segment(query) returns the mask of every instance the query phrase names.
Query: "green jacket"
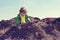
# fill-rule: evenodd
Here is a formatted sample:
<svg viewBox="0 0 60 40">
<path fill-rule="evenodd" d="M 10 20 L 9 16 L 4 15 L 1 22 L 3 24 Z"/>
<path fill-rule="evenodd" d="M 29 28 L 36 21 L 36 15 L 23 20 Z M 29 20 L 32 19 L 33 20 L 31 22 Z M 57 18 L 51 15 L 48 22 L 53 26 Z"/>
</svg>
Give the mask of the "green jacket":
<svg viewBox="0 0 60 40">
<path fill-rule="evenodd" d="M 21 24 L 21 18 L 19 14 L 18 15 L 15 20 L 15 23 L 16 25 Z M 28 22 L 29 22 L 28 17 L 29 16 L 25 15 L 25 21 Z"/>
</svg>

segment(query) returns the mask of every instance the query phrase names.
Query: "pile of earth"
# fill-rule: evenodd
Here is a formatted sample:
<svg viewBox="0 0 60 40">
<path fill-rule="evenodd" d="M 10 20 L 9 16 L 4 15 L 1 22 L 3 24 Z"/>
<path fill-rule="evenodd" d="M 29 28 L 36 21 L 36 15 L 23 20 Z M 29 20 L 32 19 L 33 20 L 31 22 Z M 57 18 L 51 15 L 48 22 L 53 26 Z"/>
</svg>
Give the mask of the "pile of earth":
<svg viewBox="0 0 60 40">
<path fill-rule="evenodd" d="M 39 18 L 35 17 L 31 17 L 32 20 L 29 22 L 25 24 L 22 24 L 16 25 L 14 21 L 16 19 L 14 18 L 13 18 L 9 20 L 4 20 L 0 21 L 0 40 L 7 40 L 5 39 L 10 40 L 8 39 L 13 40 L 60 40 L 60 18 L 51 18 L 51 19 L 50 23 L 47 23 L 46 19 L 44 19 L 40 20 Z"/>
</svg>

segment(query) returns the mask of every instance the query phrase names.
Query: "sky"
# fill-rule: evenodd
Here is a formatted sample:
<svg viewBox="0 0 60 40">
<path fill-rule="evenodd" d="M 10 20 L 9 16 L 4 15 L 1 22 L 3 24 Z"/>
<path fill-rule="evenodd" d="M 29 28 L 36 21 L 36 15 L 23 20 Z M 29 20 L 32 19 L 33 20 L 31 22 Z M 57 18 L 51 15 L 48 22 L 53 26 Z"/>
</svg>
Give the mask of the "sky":
<svg viewBox="0 0 60 40">
<path fill-rule="evenodd" d="M 33 17 L 37 17 L 41 19 L 48 17 L 54 17 L 52 18 L 57 17 L 55 18 L 60 17 L 60 0 L 0 0 L 0 20 L 4 20 L 2 19 L 7 20 L 8 20 L 17 16 L 19 12 L 19 10 L 21 7 L 25 7 L 27 9 L 27 13 L 28 15 Z"/>
</svg>

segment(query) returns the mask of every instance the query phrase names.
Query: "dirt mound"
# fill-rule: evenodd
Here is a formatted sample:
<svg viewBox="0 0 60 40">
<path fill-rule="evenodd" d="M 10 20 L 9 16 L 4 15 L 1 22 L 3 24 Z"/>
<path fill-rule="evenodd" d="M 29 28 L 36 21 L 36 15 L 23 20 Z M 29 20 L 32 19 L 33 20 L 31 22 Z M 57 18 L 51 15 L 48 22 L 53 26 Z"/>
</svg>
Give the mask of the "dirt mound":
<svg viewBox="0 0 60 40">
<path fill-rule="evenodd" d="M 16 40 L 60 40 L 60 18 L 57 18 L 53 20 L 52 21 L 53 17 L 51 20 L 50 24 L 49 22 L 48 24 L 46 20 L 47 19 L 41 20 L 38 18 L 32 18 L 31 17 L 32 21 L 25 24 L 19 24 L 17 27 L 14 21 L 14 18 L 9 20 L 4 20 L 0 21 L 0 40 L 5 40 L 5 39 L 9 40 L 7 39 Z"/>
</svg>

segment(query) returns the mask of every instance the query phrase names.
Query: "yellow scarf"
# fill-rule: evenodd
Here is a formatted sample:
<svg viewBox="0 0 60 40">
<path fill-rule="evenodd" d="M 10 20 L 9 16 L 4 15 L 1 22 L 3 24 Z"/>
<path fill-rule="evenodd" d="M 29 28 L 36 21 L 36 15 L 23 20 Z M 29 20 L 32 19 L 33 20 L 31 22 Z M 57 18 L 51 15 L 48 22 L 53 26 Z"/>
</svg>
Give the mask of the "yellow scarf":
<svg viewBox="0 0 60 40">
<path fill-rule="evenodd" d="M 25 18 L 25 16 L 20 15 L 21 19 L 21 24 L 24 23 L 26 23 Z"/>
</svg>

